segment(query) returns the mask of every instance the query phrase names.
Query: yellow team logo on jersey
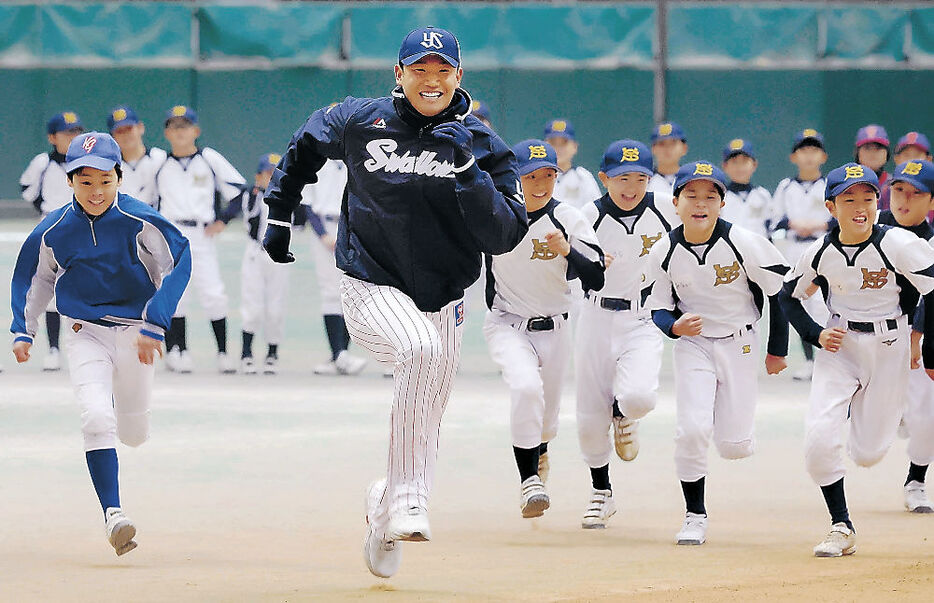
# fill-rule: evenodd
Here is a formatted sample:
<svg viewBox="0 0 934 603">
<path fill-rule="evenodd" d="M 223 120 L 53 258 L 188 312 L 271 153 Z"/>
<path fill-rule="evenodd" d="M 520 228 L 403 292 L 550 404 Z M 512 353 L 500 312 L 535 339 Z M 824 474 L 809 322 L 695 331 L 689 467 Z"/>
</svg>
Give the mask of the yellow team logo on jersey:
<svg viewBox="0 0 934 603">
<path fill-rule="evenodd" d="M 532 238 L 533 250 L 530 260 L 550 260 L 557 257 L 558 253 L 550 249 L 545 242 Z"/>
<path fill-rule="evenodd" d="M 865 172 L 861 165 L 854 166 L 845 166 L 845 180 L 864 177 Z"/>
<path fill-rule="evenodd" d="M 729 144 L 729 148 L 732 150 L 741 150 L 744 145 L 744 141 L 741 139 L 733 139 Z"/>
<path fill-rule="evenodd" d="M 902 171 L 902 174 L 917 176 L 920 172 L 923 167 L 921 163 L 917 162 L 908 162 Z"/>
<path fill-rule="evenodd" d="M 817 137 L 818 133 L 815 129 L 809 128 L 803 130 L 802 134 L 804 138 L 810 138 Z"/>
<path fill-rule="evenodd" d="M 126 110 L 121 108 L 113 111 L 112 116 L 113 121 L 118 122 L 123 120 L 127 118 L 127 114 Z"/>
<path fill-rule="evenodd" d="M 644 235 L 646 234 L 641 235 L 643 246 L 643 248 L 639 256 L 640 257 L 647 255 L 650 251 L 652 246 L 661 238 L 663 234 L 662 232 L 658 232 L 655 236 Z"/>
<path fill-rule="evenodd" d="M 551 130 L 555 132 L 564 132 L 567 127 L 567 123 L 562 120 L 554 120 L 551 125 Z"/>
<path fill-rule="evenodd" d="M 697 163 L 695 167 L 694 175 L 712 176 L 713 165 L 706 163 Z"/>
<path fill-rule="evenodd" d="M 740 276 L 740 266 L 737 260 L 731 265 L 723 267 L 719 264 L 715 264 L 714 268 L 716 272 L 716 280 L 713 286 L 725 285 L 735 281 Z"/>
<path fill-rule="evenodd" d="M 70 124 L 77 123 L 78 119 L 77 115 L 73 112 L 63 112 L 63 118 L 66 124 Z"/>
<path fill-rule="evenodd" d="M 194 186 L 199 187 L 209 186 L 209 179 L 207 175 L 203 174 L 199 174 L 193 176 L 192 182 Z"/>
<path fill-rule="evenodd" d="M 673 130 L 672 124 L 668 123 L 659 124 L 658 133 L 661 136 L 667 136 L 671 134 Z"/>
<path fill-rule="evenodd" d="M 529 159 L 543 159 L 547 158 L 547 153 L 545 145 L 529 145 Z"/>
<path fill-rule="evenodd" d="M 622 151 L 622 155 L 621 162 L 634 162 L 640 160 L 640 155 L 638 147 L 623 147 Z"/>
<path fill-rule="evenodd" d="M 859 290 L 868 289 L 880 289 L 887 283 L 888 271 L 885 267 L 878 271 L 871 271 L 865 268 L 861 268 L 863 279 L 863 283 Z"/>
<path fill-rule="evenodd" d="M 751 345 L 747 344 L 742 346 L 742 354 L 750 354 L 751 352 Z"/>
<path fill-rule="evenodd" d="M 172 108 L 172 115 L 176 117 L 180 117 L 184 116 L 188 110 L 186 106 L 178 105 Z"/>
</svg>

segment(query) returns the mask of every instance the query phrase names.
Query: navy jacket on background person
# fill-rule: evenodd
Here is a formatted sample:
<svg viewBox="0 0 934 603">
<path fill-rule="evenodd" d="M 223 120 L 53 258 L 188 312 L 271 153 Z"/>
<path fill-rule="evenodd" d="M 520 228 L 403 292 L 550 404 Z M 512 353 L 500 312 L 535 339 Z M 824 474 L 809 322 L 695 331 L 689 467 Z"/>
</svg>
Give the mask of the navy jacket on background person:
<svg viewBox="0 0 934 603">
<path fill-rule="evenodd" d="M 317 182 L 316 174 L 327 159 L 343 160 L 348 167 L 348 182 L 339 223 L 336 249 L 337 267 L 351 276 L 378 285 L 394 286 L 412 298 L 419 309 L 430 313 L 463 296 L 464 290 L 480 276 L 481 253 L 500 254 L 512 250 L 528 231 L 528 221 L 520 191 L 515 157 L 506 143 L 469 113 L 472 102 L 466 91 L 458 88 L 450 106 L 437 116 L 427 117 L 415 111 L 398 86 L 389 98 L 361 99 L 349 97 L 342 103 L 316 111 L 295 134 L 275 171 L 265 196 L 270 219 L 291 222 L 293 212 L 299 205 L 304 184 Z M 460 119 L 473 135 L 474 165 L 455 176 L 452 145 L 431 135 L 431 129 L 437 125 Z"/>
</svg>

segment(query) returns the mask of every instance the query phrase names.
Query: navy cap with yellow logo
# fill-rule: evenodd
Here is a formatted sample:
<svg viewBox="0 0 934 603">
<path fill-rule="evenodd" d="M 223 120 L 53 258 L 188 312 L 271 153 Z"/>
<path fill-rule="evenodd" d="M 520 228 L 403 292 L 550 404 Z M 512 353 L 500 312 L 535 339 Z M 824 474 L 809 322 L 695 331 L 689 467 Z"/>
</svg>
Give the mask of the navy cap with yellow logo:
<svg viewBox="0 0 934 603">
<path fill-rule="evenodd" d="M 677 197 L 685 186 L 691 182 L 699 180 L 705 180 L 711 182 L 719 190 L 721 197 L 725 196 L 727 178 L 724 172 L 710 161 L 699 161 L 682 165 L 677 172 L 674 185 L 673 195 Z"/>
<path fill-rule="evenodd" d="M 654 144 L 659 141 L 667 139 L 677 139 L 687 143 L 684 131 L 678 123 L 670 122 L 663 122 L 656 125 L 651 134 L 651 143 Z"/>
<path fill-rule="evenodd" d="M 47 130 L 48 134 L 53 135 L 63 131 L 74 130 L 83 131 L 83 126 L 79 117 L 74 111 L 66 111 L 55 115 L 47 122 Z"/>
<path fill-rule="evenodd" d="M 415 29 L 408 33 L 401 45 L 398 58 L 401 65 L 410 65 L 429 55 L 436 55 L 455 68 L 459 67 L 461 62 L 459 42 L 451 32 L 437 27 L 430 26 Z"/>
<path fill-rule="evenodd" d="M 281 159 L 281 155 L 274 153 L 268 153 L 261 156 L 259 159 L 258 165 L 256 173 L 260 173 L 274 169 Z"/>
<path fill-rule="evenodd" d="M 805 128 L 795 134 L 792 152 L 804 146 L 815 146 L 821 149 L 824 149 L 824 140 L 822 134 L 815 129 L 811 128 Z"/>
<path fill-rule="evenodd" d="M 195 110 L 189 106 L 181 105 L 174 105 L 166 114 L 165 122 L 167 125 L 169 121 L 176 118 L 184 118 L 192 124 L 198 124 L 198 116 Z"/>
<path fill-rule="evenodd" d="M 723 150 L 723 160 L 724 162 L 736 155 L 741 154 L 745 155 L 755 160 L 756 158 L 754 148 L 752 142 L 747 139 L 736 138 L 727 143 Z"/>
<path fill-rule="evenodd" d="M 897 166 L 890 180 L 891 185 L 901 181 L 909 184 L 921 191 L 927 193 L 934 193 L 934 163 L 926 160 L 913 160 L 901 164 Z"/>
<path fill-rule="evenodd" d="M 871 168 L 855 163 L 851 162 L 843 165 L 829 172 L 826 179 L 825 199 L 831 200 L 853 186 L 859 184 L 866 184 L 873 188 L 878 195 L 880 192 L 878 177 Z"/>
<path fill-rule="evenodd" d="M 137 115 L 133 109 L 126 105 L 122 105 L 112 109 L 108 116 L 107 120 L 108 130 L 111 132 L 120 127 L 130 125 L 136 125 L 141 123 Z"/>
<path fill-rule="evenodd" d="M 516 157 L 520 176 L 524 176 L 536 170 L 543 168 L 552 168 L 557 170 L 557 157 L 554 148 L 546 142 L 536 139 L 527 139 L 513 146 L 512 150 Z"/>
<path fill-rule="evenodd" d="M 651 177 L 653 173 L 653 161 L 651 152 L 645 144 L 635 140 L 626 139 L 613 142 L 607 148 L 602 158 L 600 170 L 609 177 L 613 177 L 627 173 L 641 173 Z"/>
<path fill-rule="evenodd" d="M 571 122 L 565 119 L 553 119 L 546 123 L 544 130 L 543 137 L 546 140 L 550 138 L 565 138 L 572 141 L 576 140 L 575 129 Z"/>
</svg>

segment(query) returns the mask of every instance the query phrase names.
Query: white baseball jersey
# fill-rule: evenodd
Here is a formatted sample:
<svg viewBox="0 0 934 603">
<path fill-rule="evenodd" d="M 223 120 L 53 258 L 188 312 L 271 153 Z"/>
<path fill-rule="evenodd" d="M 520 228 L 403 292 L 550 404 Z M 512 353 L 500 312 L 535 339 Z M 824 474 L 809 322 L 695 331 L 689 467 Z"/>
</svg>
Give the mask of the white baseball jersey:
<svg viewBox="0 0 934 603">
<path fill-rule="evenodd" d="M 571 205 L 579 209 L 601 197 L 601 190 L 595 177 L 585 168 L 581 166 L 574 166 L 566 172 L 559 171 L 553 196 L 563 202 Z"/>
<path fill-rule="evenodd" d="M 725 204 L 721 211 L 720 217 L 729 222 L 747 229 L 764 237 L 768 237 L 767 225 L 771 219 L 771 195 L 764 187 L 730 183 L 724 199 Z"/>
<path fill-rule="evenodd" d="M 347 168 L 343 161 L 335 160 L 327 160 L 317 175 L 317 182 L 305 186 L 302 191 L 302 204 L 311 206 L 312 210 L 321 217 L 330 216 L 339 216 L 345 188 L 347 183 Z"/>
<path fill-rule="evenodd" d="M 655 172 L 649 180 L 648 186 L 647 190 L 653 193 L 658 201 L 663 202 L 670 201 L 673 197 L 673 191 L 675 179 L 675 174 L 665 175 Z"/>
<path fill-rule="evenodd" d="M 138 159 L 132 162 L 123 160 L 121 164 L 122 176 L 120 191 L 153 206 L 155 205 L 155 185 L 154 180 L 157 170 L 163 165 L 167 158 L 167 152 L 157 147 L 147 147 L 145 153 Z"/>
<path fill-rule="evenodd" d="M 156 206 L 165 217 L 177 223 L 189 221 L 205 224 L 213 223 L 221 213 L 220 203 L 229 201 L 239 196 L 246 181 L 240 173 L 219 153 L 213 149 L 206 147 L 200 149 L 192 156 L 179 158 L 170 154 L 165 161 L 157 170 L 154 178 Z"/>
<path fill-rule="evenodd" d="M 73 190 L 68 186 L 67 175 L 64 169 L 65 156 L 54 151 L 40 154 L 33 158 L 20 178 L 23 199 L 31 203 L 43 216 L 69 203 L 73 196 Z"/>
<path fill-rule="evenodd" d="M 557 316 L 569 311 L 574 298 L 568 285 L 569 265 L 568 259 L 549 249 L 545 241 L 545 234 L 559 229 L 565 236 L 573 249 L 592 262 L 602 261 L 603 256 L 596 233 L 582 213 L 571 205 L 552 199 L 543 208 L 529 213 L 529 229 L 523 239 L 512 251 L 497 256 L 487 256 L 487 278 L 486 283 L 487 303 L 491 310 L 504 312 L 525 318 Z"/>
<path fill-rule="evenodd" d="M 826 179 L 822 177 L 814 181 L 802 181 L 797 178 L 786 178 L 779 183 L 772 198 L 771 225 L 772 230 L 787 230 L 789 239 L 793 241 L 810 241 L 817 237 L 803 238 L 799 237 L 788 228 L 788 222 L 797 220 L 818 221 L 829 221 L 831 216 L 825 205 L 824 197 L 826 184 Z"/>
</svg>

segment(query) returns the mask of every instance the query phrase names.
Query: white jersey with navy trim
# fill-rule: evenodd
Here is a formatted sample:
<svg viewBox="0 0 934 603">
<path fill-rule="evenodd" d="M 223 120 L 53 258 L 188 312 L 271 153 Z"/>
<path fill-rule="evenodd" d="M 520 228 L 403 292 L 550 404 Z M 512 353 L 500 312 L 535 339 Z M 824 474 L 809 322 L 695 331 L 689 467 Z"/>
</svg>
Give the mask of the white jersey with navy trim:
<svg viewBox="0 0 934 603">
<path fill-rule="evenodd" d="M 340 215 L 342 202 L 348 178 L 346 166 L 343 161 L 328 159 L 317 174 L 317 183 L 306 185 L 302 190 L 301 205 L 309 205 L 316 214 L 320 217 L 330 216 L 335 217 Z"/>
<path fill-rule="evenodd" d="M 777 294 L 781 289 L 788 266 L 779 251 L 765 238 L 719 219 L 709 240 L 705 244 L 695 245 L 685 241 L 683 227 L 678 227 L 653 247 L 650 254 L 650 280 L 654 279 L 647 305 L 652 310 L 676 310 L 701 316 L 703 320 L 702 336 L 713 338 L 726 337 L 740 332 L 748 325 L 755 325 L 761 316 L 765 297 Z"/>
<path fill-rule="evenodd" d="M 601 197 L 601 190 L 594 176 L 585 168 L 581 166 L 574 166 L 566 172 L 559 171 L 554 191 L 554 198 L 559 199 L 563 202 L 579 209 Z"/>
<path fill-rule="evenodd" d="M 906 296 L 924 295 L 934 289 L 934 251 L 928 242 L 903 229 L 876 225 L 868 240 L 858 245 L 843 245 L 839 239 L 839 226 L 808 247 L 786 280 L 794 284 L 793 296 L 803 300 L 806 296 L 805 292 L 812 281 L 819 285 L 831 313 L 847 321 L 872 322 L 899 317 L 909 309 L 904 302 Z"/>
<path fill-rule="evenodd" d="M 802 181 L 796 178 L 786 178 L 779 183 L 772 198 L 772 230 L 788 230 L 788 238 L 792 240 L 811 240 L 801 239 L 788 228 L 788 221 L 829 221 L 831 216 L 825 205 L 824 197 L 826 184 L 826 179 L 821 177 L 814 181 Z"/>
<path fill-rule="evenodd" d="M 724 197 L 725 204 L 721 211 L 720 217 L 729 222 L 747 229 L 764 237 L 768 237 L 768 225 L 772 217 L 770 205 L 772 198 L 768 190 L 760 186 L 739 185 L 731 184 Z"/>
<path fill-rule="evenodd" d="M 241 194 L 246 181 L 240 173 L 218 152 L 210 148 L 200 148 L 193 156 L 179 158 L 170 154 L 156 173 L 155 178 L 156 206 L 165 217 L 175 222 L 193 221 L 203 224 L 211 223 L 219 218 L 218 202 L 228 202 Z"/>
<path fill-rule="evenodd" d="M 511 251 L 504 254 L 487 257 L 487 300 L 489 308 L 526 318 L 557 316 L 568 312 L 574 299 L 568 284 L 568 260 L 547 247 L 545 237 L 547 233 L 560 230 L 568 240 L 572 249 L 579 252 L 589 261 L 599 261 L 603 256 L 596 234 L 588 221 L 580 211 L 568 204 L 553 199 L 540 210 L 529 212 L 529 230 L 520 243 Z"/>
<path fill-rule="evenodd" d="M 610 198 L 608 194 L 583 209 L 584 216 L 593 227 L 603 251 L 614 258 L 605 271 L 605 284 L 599 295 L 606 297 L 626 299 L 635 305 L 639 303 L 641 290 L 645 285 L 648 254 L 654 244 L 663 239 L 672 228 L 671 218 L 658 207 L 651 193 L 646 193 L 645 197 L 634 209 L 627 211 L 620 209 Z"/>
<path fill-rule="evenodd" d="M 33 158 L 20 178 L 23 199 L 31 203 L 44 216 L 53 211 L 68 204 L 72 200 L 73 192 L 67 181 L 67 175 L 64 169 L 65 156 L 53 151 L 52 153 L 40 153 Z"/>
<path fill-rule="evenodd" d="M 122 176 L 120 191 L 148 204 L 154 207 L 156 200 L 154 178 L 159 167 L 163 165 L 167 158 L 166 150 L 156 147 L 147 147 L 144 154 L 138 159 L 134 161 L 123 160 L 121 164 Z"/>
</svg>

